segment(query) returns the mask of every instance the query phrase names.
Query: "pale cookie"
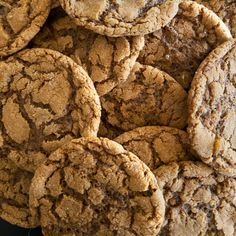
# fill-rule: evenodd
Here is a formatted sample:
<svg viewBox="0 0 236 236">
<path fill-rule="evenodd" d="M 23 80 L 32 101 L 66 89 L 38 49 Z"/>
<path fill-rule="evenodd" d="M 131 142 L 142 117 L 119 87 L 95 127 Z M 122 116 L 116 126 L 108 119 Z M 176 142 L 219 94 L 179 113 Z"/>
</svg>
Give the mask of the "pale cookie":
<svg viewBox="0 0 236 236">
<path fill-rule="evenodd" d="M 52 0 L 51 5 L 51 9 L 56 8 L 60 6 L 60 4 L 58 0 Z"/>
<path fill-rule="evenodd" d="M 86 235 L 111 235 L 138 236 L 143 235 L 156 236 L 159 231 L 164 219 L 163 217 L 165 212 L 163 196 L 160 190 L 155 177 L 148 167 L 133 154 L 124 150 L 120 144 L 103 138 L 81 138 L 70 142 L 51 154 L 45 163 L 37 169 L 30 189 L 30 207 L 32 214 L 41 224 L 43 232 L 45 236 L 54 236 L 71 235 L 75 236 Z"/>
<path fill-rule="evenodd" d="M 233 36 L 234 37 L 236 37 L 236 0 L 195 0 L 195 1 L 204 5 L 208 8 L 215 12 L 224 22 L 228 27 L 230 29 Z"/>
<path fill-rule="evenodd" d="M 0 57 L 9 55 L 14 53 L 25 47 L 33 37 L 37 34 L 41 27 L 44 23 L 48 15 L 50 8 L 51 0 L 39 0 L 41 1 L 33 0 L 4 0 L 0 2 Z"/>
<path fill-rule="evenodd" d="M 236 181 L 234 178 L 221 175 L 203 163 L 199 162 L 184 161 L 186 162 L 173 163 L 159 167 L 154 173 L 158 179 L 163 191 L 166 207 L 165 221 L 161 230 L 159 236 L 236 236 L 236 202 L 235 198 L 236 188 Z"/>
<path fill-rule="evenodd" d="M 41 32 L 37 35 L 32 44 L 33 47 L 41 47 L 53 49 L 59 51 L 75 60 L 79 64 L 83 66 L 87 71 L 94 83 L 98 94 L 102 96 L 110 91 L 121 82 L 126 80 L 131 71 L 140 52 L 144 45 L 144 36 L 112 38 L 100 35 L 75 25 L 71 19 L 62 12 L 62 9 L 57 9 L 52 12 L 49 19 Z"/>
<path fill-rule="evenodd" d="M 189 95 L 189 125 L 188 130 L 192 147 L 194 151 L 198 154 L 202 161 L 210 165 L 216 170 L 224 174 L 229 175 L 236 176 L 236 40 L 232 40 L 223 44 L 211 52 L 201 65 L 198 70 L 194 78 Z"/>
<path fill-rule="evenodd" d="M 139 157 L 152 171 L 161 165 L 169 163 L 175 161 L 187 160 L 194 159 L 190 153 L 190 148 L 188 136 L 186 132 L 178 129 L 169 127 L 161 126 L 144 126 L 122 134 L 113 140 L 119 143 L 127 150 L 133 153 Z"/>
<path fill-rule="evenodd" d="M 144 66 L 138 63 L 136 63 L 131 74 L 127 80 L 112 90 L 112 91 L 101 98 L 102 109 L 104 124 L 110 125 L 119 130 L 119 134 L 133 129 L 139 127 L 150 125 L 164 125 L 174 127 L 181 129 L 187 125 L 187 94 L 184 90 L 172 77 L 156 68 L 149 66 Z"/>
<path fill-rule="evenodd" d="M 34 171 L 35 167 L 40 163 L 53 151 L 59 147 L 64 143 L 74 138 L 82 136 L 96 136 L 100 121 L 100 104 L 99 99 L 92 82 L 85 71 L 71 59 L 58 52 L 47 49 L 33 49 L 26 50 L 12 56 L 5 61 L 0 62 L 0 103 L 1 109 L 0 132 L 0 145 L 1 149 L 4 153 L 4 157 L 14 160 L 20 167 L 30 171 Z"/>
<path fill-rule="evenodd" d="M 32 228 L 36 226 L 33 222 L 29 209 L 28 200 L 29 202 L 29 196 L 28 194 L 31 181 L 33 174 L 29 172 L 24 171 L 16 166 L 12 161 L 8 159 L 2 157 L 5 155 L 4 150 L 0 150 L 1 157 L 0 160 L 0 218 L 5 220 L 12 224 L 15 224 L 21 227 L 28 228 Z"/>
<path fill-rule="evenodd" d="M 76 24 L 92 30 L 98 33 L 113 37 L 136 35 L 144 35 L 159 29 L 169 23 L 170 21 L 177 13 L 180 0 L 137 0 L 133 1 L 129 0 L 76 0 L 78 1 L 70 0 L 59 0 L 61 5 L 70 16 L 70 17 L 74 18 Z"/>
<path fill-rule="evenodd" d="M 225 41 L 232 38 L 229 30 L 220 18 L 216 14 L 205 7 L 195 2 L 189 1 L 185 1 L 180 4 L 180 8 L 177 15 L 175 17 L 168 25 L 160 30 L 145 36 L 145 47 L 140 53 L 138 60 L 140 63 L 157 67 L 174 77 L 185 89 L 189 88 L 194 75 L 198 67 L 208 54 L 212 50 Z"/>
</svg>

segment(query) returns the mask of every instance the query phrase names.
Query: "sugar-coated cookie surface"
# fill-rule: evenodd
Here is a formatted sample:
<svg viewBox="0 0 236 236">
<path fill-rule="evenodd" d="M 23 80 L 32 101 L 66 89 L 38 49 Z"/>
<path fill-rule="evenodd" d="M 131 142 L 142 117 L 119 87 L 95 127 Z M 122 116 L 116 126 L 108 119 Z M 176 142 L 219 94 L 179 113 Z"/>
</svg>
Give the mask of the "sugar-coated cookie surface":
<svg viewBox="0 0 236 236">
<path fill-rule="evenodd" d="M 102 138 L 82 138 L 74 140 L 60 148 L 52 154 L 46 162 L 38 168 L 33 179 L 30 191 L 30 205 L 33 216 L 40 221 L 45 236 L 78 235 L 145 235 L 156 236 L 163 222 L 165 209 L 163 197 L 156 180 L 150 169 L 133 154 L 124 150 L 121 145 L 113 141 Z"/>
</svg>

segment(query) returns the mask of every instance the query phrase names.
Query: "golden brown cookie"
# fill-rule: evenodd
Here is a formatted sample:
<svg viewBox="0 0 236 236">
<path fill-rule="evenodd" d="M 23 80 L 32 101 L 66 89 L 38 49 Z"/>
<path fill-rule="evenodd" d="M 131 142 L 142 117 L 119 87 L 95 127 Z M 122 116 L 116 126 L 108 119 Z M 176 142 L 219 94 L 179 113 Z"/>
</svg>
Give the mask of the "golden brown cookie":
<svg viewBox="0 0 236 236">
<path fill-rule="evenodd" d="M 33 221 L 31 214 L 30 214 L 28 202 L 29 200 L 29 189 L 33 175 L 32 173 L 23 170 L 17 167 L 10 159 L 4 158 L 4 151 L 0 150 L 1 157 L 0 160 L 0 218 L 5 220 L 12 224 L 18 225 L 18 226 L 26 228 L 32 228 L 37 226 Z"/>
<path fill-rule="evenodd" d="M 154 66 L 166 72 L 175 78 L 185 89 L 189 88 L 194 75 L 199 65 L 209 53 L 212 50 L 222 43 L 232 38 L 229 30 L 220 18 L 213 12 L 202 5 L 191 1 L 183 1 L 180 5 L 178 13 L 167 26 L 151 34 L 145 36 L 145 47 L 140 53 L 138 60 L 140 63 Z"/>
<path fill-rule="evenodd" d="M 50 8 L 51 0 L 42 0 L 38 1 L 34 0 L 20 0 L 16 1 L 4 0 L 0 2 L 0 58 L 3 56 L 7 56 L 16 52 L 25 47 L 33 37 L 37 34 L 41 27 L 44 23 L 48 15 Z"/>
<path fill-rule="evenodd" d="M 133 153 L 139 157 L 151 170 L 154 170 L 163 164 L 167 164 L 174 161 L 178 161 L 189 160 L 194 159 L 190 152 L 190 146 L 188 136 L 186 132 L 178 129 L 164 126 L 144 126 L 146 127 L 141 127 L 122 134 L 113 140 L 119 143 L 127 150 Z"/>
<path fill-rule="evenodd" d="M 195 1 L 201 4 L 202 4 L 213 11 L 221 18 L 231 31 L 233 37 L 236 37 L 236 0 L 193 0 Z"/>
<path fill-rule="evenodd" d="M 131 74 L 126 81 L 115 88 L 109 93 L 101 97 L 102 110 L 103 116 L 103 123 L 109 130 L 109 126 L 116 128 L 117 135 L 135 128 L 150 125 L 164 125 L 174 127 L 181 129 L 187 125 L 187 94 L 184 90 L 172 77 L 156 68 L 150 66 L 146 66 L 136 63 Z"/>
<path fill-rule="evenodd" d="M 37 165 L 43 161 L 50 153 L 59 147 L 64 143 L 74 138 L 82 136 L 96 136 L 100 121 L 100 104 L 99 99 L 92 82 L 86 72 L 71 59 L 58 52 L 47 49 L 30 49 L 21 52 L 12 56 L 5 61 L 0 62 L 0 103 L 1 109 L 0 132 L 0 145 L 5 157 L 11 159 L 21 167 L 27 170 L 33 171 Z"/>
<path fill-rule="evenodd" d="M 195 75 L 189 94 L 189 122 L 188 130 L 192 147 L 201 159 L 204 162 L 211 166 L 216 170 L 224 174 L 229 175 L 236 176 L 236 40 L 231 40 L 221 45 L 210 53 L 201 65 Z"/>
<path fill-rule="evenodd" d="M 107 93 L 120 83 L 126 80 L 139 54 L 144 45 L 144 36 L 112 38 L 100 35 L 75 25 L 73 21 L 65 13 L 62 9 L 55 9 L 51 14 L 48 20 L 42 30 L 33 41 L 31 46 L 36 47 L 41 47 L 53 49 L 59 51 L 75 60 L 79 64 L 83 66 L 87 71 L 94 83 L 98 94 L 102 96 Z"/>
<path fill-rule="evenodd" d="M 44 164 L 37 169 L 30 189 L 30 203 L 31 211 L 36 220 L 40 221 L 44 235 L 51 236 L 71 235 L 75 236 L 84 235 L 143 235 L 156 236 L 159 231 L 164 219 L 163 217 L 165 210 L 163 196 L 160 190 L 155 177 L 148 167 L 133 154 L 124 150 L 120 144 L 103 138 L 81 138 L 70 142 L 51 154 Z"/>
<path fill-rule="evenodd" d="M 161 166 L 154 172 L 158 179 L 163 191 L 166 207 L 165 221 L 159 235 L 160 236 L 227 236 L 232 236 L 236 235 L 236 205 L 235 200 L 236 186 L 236 182 L 235 178 L 225 176 L 221 175 L 203 163 L 197 162 L 185 162 L 173 163 Z"/>
<path fill-rule="evenodd" d="M 100 34 L 103 34 L 112 37 L 136 35 L 143 35 L 159 29 L 167 24 L 175 15 L 177 13 L 180 0 L 138 0 L 134 1 L 126 0 L 96 0 L 98 1 L 90 0 L 79 0 L 75 1 L 71 0 L 59 0 L 61 5 L 70 16 L 70 17 L 74 18 L 77 25 L 85 27 L 94 31 Z"/>
</svg>

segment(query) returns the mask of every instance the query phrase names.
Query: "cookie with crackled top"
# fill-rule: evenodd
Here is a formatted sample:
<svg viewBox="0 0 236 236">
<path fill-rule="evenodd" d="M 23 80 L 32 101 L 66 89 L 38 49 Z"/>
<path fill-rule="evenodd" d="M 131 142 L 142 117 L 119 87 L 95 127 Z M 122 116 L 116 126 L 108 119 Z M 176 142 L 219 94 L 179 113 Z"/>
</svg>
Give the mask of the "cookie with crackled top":
<svg viewBox="0 0 236 236">
<path fill-rule="evenodd" d="M 98 33 L 113 37 L 136 35 L 144 35 L 159 29 L 167 24 L 175 15 L 177 13 L 180 0 L 138 0 L 134 1 L 126 0 L 96 0 L 98 1 L 90 0 L 80 0 L 76 1 L 70 0 L 59 0 L 61 5 L 70 17 L 74 19 L 76 24 L 92 30 Z"/>
<path fill-rule="evenodd" d="M 217 171 L 227 175 L 236 176 L 236 93 L 236 40 L 231 40 L 221 45 L 211 52 L 207 58 L 203 62 L 196 73 L 192 83 L 191 89 L 189 93 L 189 114 L 188 131 L 192 148 L 201 159 L 204 162 L 211 166 Z"/>
<path fill-rule="evenodd" d="M 147 66 L 136 63 L 129 77 L 126 81 L 115 88 L 110 92 L 100 98 L 102 107 L 102 130 L 100 126 L 99 133 L 100 136 L 107 135 L 115 133 L 117 136 L 126 131 L 129 131 L 138 127 L 150 125 L 162 125 L 169 126 L 181 129 L 185 128 L 187 125 L 187 94 L 180 84 L 170 76 L 164 72 L 151 66 Z M 109 132 L 109 130 L 115 130 L 115 132 Z"/>
<path fill-rule="evenodd" d="M 168 73 L 180 83 L 185 89 L 189 89 L 194 75 L 200 64 L 212 50 L 222 43 L 232 38 L 231 34 L 228 28 L 218 16 L 212 11 L 202 5 L 192 1 L 184 1 L 180 4 L 178 13 L 167 26 L 151 34 L 145 36 L 145 46 L 140 53 L 138 60 L 142 64 L 154 66 Z"/>
<path fill-rule="evenodd" d="M 154 173 L 158 179 L 163 192 L 166 205 L 165 221 L 159 234 L 161 236 L 190 236 L 211 235 L 234 236 L 236 233 L 236 206 L 235 202 L 236 182 L 235 178 L 225 176 L 218 173 L 208 166 L 201 162 L 197 162 L 185 161 L 186 162 L 172 163 L 159 167 Z"/>
<path fill-rule="evenodd" d="M 4 57 L 14 53 L 20 50 L 26 46 L 29 42 L 39 31 L 42 26 L 46 20 L 50 10 L 51 0 L 42 0 L 38 1 L 34 0 L 25 0 L 13 1 L 5 0 L 0 2 L 0 58 L 4 56 Z"/>
<path fill-rule="evenodd" d="M 0 139 L 1 137 L 0 150 L 1 156 L 11 159 L 20 167 L 30 171 L 34 171 L 38 164 L 45 160 L 50 153 L 71 139 L 83 136 L 96 136 L 100 121 L 100 101 L 92 82 L 86 72 L 71 59 L 58 52 L 47 49 L 29 49 L 13 55 L 4 61 L 0 62 L 0 105 L 1 109 L 0 130 Z"/>
<path fill-rule="evenodd" d="M 144 37 L 142 36 L 113 38 L 101 35 L 81 27 L 77 26 L 69 16 L 67 16 L 63 9 L 59 8 L 52 11 L 45 25 L 37 36 L 33 40 L 30 47 L 41 47 L 56 50 L 72 58 L 86 70 L 94 83 L 97 91 L 100 96 L 104 95 L 110 91 L 120 83 L 126 80 L 133 67 L 141 49 L 144 47 Z"/>
<path fill-rule="evenodd" d="M 49 236 L 74 235 L 74 236 L 85 235 L 145 235 L 156 236 L 163 222 L 165 209 L 163 195 L 159 188 L 156 178 L 147 166 L 136 156 L 130 152 L 124 150 L 121 145 L 113 141 L 103 138 L 81 138 L 72 141 L 51 154 L 44 164 L 39 167 L 36 171 L 30 189 L 30 202 L 31 212 L 36 221 L 38 220 L 41 224 L 44 235 Z"/>
</svg>

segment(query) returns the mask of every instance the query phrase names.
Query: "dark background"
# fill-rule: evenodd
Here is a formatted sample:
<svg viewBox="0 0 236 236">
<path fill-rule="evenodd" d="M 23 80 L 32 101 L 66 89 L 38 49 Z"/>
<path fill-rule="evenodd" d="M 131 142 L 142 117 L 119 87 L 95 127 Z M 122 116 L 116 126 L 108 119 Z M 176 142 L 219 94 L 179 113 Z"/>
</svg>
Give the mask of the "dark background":
<svg viewBox="0 0 236 236">
<path fill-rule="evenodd" d="M 20 228 L 16 226 L 10 224 L 2 220 L 0 220 L 0 236 L 42 236 L 41 230 L 40 228 L 34 229 L 30 229 L 32 230 Z"/>
</svg>

